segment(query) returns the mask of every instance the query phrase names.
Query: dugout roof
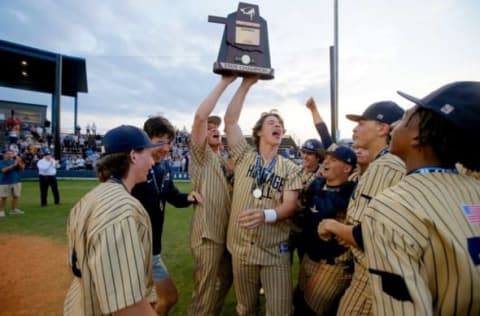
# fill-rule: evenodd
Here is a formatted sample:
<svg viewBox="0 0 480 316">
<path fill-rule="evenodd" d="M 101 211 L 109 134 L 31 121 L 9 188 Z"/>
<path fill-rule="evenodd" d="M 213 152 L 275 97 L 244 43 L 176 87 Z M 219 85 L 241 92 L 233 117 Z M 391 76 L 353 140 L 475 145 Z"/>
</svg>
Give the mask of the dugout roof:
<svg viewBox="0 0 480 316">
<path fill-rule="evenodd" d="M 57 53 L 42 50 L 2 40 L 0 40 L 0 85 L 11 88 L 28 90 L 53 94 L 55 90 L 55 79 L 56 61 Z M 76 97 L 78 92 L 88 92 L 86 70 L 86 59 L 62 55 L 62 95 Z"/>
</svg>

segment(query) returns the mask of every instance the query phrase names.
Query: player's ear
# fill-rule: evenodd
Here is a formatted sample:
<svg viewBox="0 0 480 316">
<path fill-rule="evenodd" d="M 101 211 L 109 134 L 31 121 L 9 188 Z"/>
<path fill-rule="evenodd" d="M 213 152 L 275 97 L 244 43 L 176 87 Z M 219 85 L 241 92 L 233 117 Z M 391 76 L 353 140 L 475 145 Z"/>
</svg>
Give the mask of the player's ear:
<svg viewBox="0 0 480 316">
<path fill-rule="evenodd" d="M 412 135 L 412 137 L 410 139 L 410 143 L 411 147 L 416 148 L 420 147 L 421 143 L 420 145 L 420 138 L 418 134 L 418 132 L 416 135 Z"/>
<path fill-rule="evenodd" d="M 378 132 L 379 136 L 384 137 L 389 135 L 390 131 L 390 125 L 388 124 L 379 122 L 379 124 L 377 124 L 378 128 Z"/>
<path fill-rule="evenodd" d="M 136 160 L 136 152 L 133 150 L 132 149 L 129 153 L 129 158 L 130 162 L 134 163 Z"/>
</svg>

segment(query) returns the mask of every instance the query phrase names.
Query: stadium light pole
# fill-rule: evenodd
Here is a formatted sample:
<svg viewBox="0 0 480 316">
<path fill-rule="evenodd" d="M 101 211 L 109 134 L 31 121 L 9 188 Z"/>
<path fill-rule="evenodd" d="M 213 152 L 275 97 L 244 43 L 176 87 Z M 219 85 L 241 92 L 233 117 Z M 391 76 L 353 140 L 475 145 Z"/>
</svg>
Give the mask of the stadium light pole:
<svg viewBox="0 0 480 316">
<path fill-rule="evenodd" d="M 338 81 L 339 75 L 338 68 L 338 54 L 339 50 L 338 39 L 338 0 L 334 0 L 334 45 L 330 47 L 330 62 L 331 66 L 330 68 L 331 76 L 330 74 L 331 80 L 331 132 L 332 138 L 336 143 L 338 140 L 338 136 L 339 132 L 338 127 L 338 106 L 339 102 L 338 91 Z"/>
<path fill-rule="evenodd" d="M 55 72 L 55 83 L 54 92 L 52 96 L 52 120 L 51 125 L 54 144 L 54 158 L 60 160 L 61 158 L 61 153 L 60 134 L 61 126 L 60 128 L 61 102 L 61 98 L 63 90 L 62 81 L 63 83 L 62 73 L 63 75 L 63 59 L 61 55 L 57 53 L 56 57 Z"/>
</svg>

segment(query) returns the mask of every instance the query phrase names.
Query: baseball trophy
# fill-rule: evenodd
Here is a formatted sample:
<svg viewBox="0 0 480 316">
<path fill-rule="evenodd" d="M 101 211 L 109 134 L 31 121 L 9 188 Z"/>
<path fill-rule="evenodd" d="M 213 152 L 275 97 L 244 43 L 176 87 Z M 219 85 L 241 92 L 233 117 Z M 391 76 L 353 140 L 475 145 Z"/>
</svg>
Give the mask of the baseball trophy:
<svg viewBox="0 0 480 316">
<path fill-rule="evenodd" d="M 261 79 L 268 80 L 274 78 L 274 69 L 271 68 L 267 28 L 267 23 L 259 14 L 259 9 L 257 5 L 240 2 L 237 11 L 230 14 L 225 18 L 216 16 L 209 16 L 207 21 L 215 23 L 225 24 L 225 27 L 217 60 L 213 66 L 213 72 L 222 75 L 236 75 L 244 77 L 246 76 L 259 75 Z"/>
</svg>

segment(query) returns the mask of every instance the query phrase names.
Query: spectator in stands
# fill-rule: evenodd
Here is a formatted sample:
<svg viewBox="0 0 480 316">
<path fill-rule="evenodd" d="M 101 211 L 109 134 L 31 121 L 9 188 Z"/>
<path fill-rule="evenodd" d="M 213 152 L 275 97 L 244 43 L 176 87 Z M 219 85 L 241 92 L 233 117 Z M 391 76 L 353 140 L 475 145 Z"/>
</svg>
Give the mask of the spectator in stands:
<svg viewBox="0 0 480 316">
<path fill-rule="evenodd" d="M 25 167 L 23 160 L 20 157 L 16 156 L 16 153 L 8 149 L 7 150 L 4 155 L 4 160 L 0 160 L 0 217 L 5 217 L 5 211 L 6 201 L 8 197 L 11 197 L 11 209 L 9 214 L 16 215 L 24 214 L 17 206 L 21 191 L 20 173 Z"/>
<path fill-rule="evenodd" d="M 77 170 L 81 170 L 85 168 L 85 160 L 80 154 L 75 161 L 74 165 L 74 169 Z"/>
<path fill-rule="evenodd" d="M 52 157 L 50 150 L 45 149 L 43 158 L 38 161 L 37 166 L 39 174 L 39 179 L 41 199 L 41 206 L 44 207 L 48 204 L 47 203 L 48 187 L 50 186 L 54 197 L 54 203 L 59 204 L 60 199 L 59 195 L 57 182 L 56 175 L 56 170 L 58 166 L 58 162 Z"/>
<path fill-rule="evenodd" d="M 14 152 L 16 154 L 20 153 L 19 152 L 19 148 L 16 142 L 12 142 L 14 143 L 10 143 L 9 148 L 9 150 Z"/>
</svg>

